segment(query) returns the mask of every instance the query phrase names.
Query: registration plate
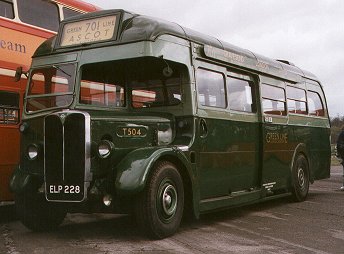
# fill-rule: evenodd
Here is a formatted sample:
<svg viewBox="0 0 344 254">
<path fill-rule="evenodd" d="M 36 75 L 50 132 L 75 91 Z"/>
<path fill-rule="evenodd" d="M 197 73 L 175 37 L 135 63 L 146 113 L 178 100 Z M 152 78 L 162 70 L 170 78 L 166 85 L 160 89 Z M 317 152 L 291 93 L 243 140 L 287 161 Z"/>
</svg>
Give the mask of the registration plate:
<svg viewBox="0 0 344 254">
<path fill-rule="evenodd" d="M 81 191 L 81 187 L 78 185 L 49 185 L 48 188 L 48 192 L 51 194 L 79 194 Z"/>
<path fill-rule="evenodd" d="M 84 190 L 84 186 L 80 185 L 59 184 L 52 184 L 46 183 L 46 197 L 48 201 L 52 201 L 73 202 L 80 202 L 84 200 L 85 196 Z"/>
</svg>

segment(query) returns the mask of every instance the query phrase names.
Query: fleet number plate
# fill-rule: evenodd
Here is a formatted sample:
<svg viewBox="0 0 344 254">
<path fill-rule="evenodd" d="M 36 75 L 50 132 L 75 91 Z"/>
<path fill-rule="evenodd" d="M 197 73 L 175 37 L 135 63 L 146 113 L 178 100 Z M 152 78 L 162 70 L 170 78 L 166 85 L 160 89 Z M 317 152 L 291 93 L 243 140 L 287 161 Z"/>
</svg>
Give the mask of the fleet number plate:
<svg viewBox="0 0 344 254">
<path fill-rule="evenodd" d="M 144 137 L 147 135 L 147 131 L 146 127 L 140 126 L 138 127 L 118 127 L 117 130 L 117 135 L 120 137 Z"/>
</svg>

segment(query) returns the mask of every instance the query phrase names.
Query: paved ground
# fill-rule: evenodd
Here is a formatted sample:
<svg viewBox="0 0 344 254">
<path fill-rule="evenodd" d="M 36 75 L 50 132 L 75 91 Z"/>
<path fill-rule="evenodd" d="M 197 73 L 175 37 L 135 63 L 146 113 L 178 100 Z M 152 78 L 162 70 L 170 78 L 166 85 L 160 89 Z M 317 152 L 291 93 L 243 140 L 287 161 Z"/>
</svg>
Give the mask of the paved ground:
<svg viewBox="0 0 344 254">
<path fill-rule="evenodd" d="M 20 222 L 16 221 L 10 207 L 0 208 L 0 253 L 9 254 L 22 254 L 26 253 L 45 254 L 73 253 L 78 254 L 108 253 L 239 253 L 344 253 L 344 192 L 338 191 L 342 181 L 342 172 L 341 167 L 333 167 L 330 179 L 319 181 L 312 185 L 308 199 L 302 203 L 293 203 L 287 198 L 251 206 L 203 216 L 199 221 L 184 223 L 178 233 L 174 236 L 165 240 L 151 241 L 141 236 L 132 220 L 129 216 L 95 215 L 84 215 L 78 214 L 68 215 L 65 221 L 58 231 L 49 233 L 33 233 L 26 229 Z"/>
</svg>

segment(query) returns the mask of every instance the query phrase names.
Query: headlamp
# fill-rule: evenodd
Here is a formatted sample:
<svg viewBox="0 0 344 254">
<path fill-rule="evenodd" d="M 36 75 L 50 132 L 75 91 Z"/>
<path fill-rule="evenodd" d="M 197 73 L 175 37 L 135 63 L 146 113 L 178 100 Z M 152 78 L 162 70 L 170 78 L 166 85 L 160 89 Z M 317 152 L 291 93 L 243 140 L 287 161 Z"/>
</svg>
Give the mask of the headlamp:
<svg viewBox="0 0 344 254">
<path fill-rule="evenodd" d="M 30 144 L 27 149 L 27 155 L 30 160 L 35 160 L 37 158 L 38 154 L 38 149 L 37 145 L 33 144 Z"/>
<path fill-rule="evenodd" d="M 113 148 L 114 148 L 114 144 L 110 141 L 106 140 L 102 140 L 98 145 L 98 150 L 97 148 L 98 156 L 101 158 L 105 158 L 109 157 Z"/>
</svg>

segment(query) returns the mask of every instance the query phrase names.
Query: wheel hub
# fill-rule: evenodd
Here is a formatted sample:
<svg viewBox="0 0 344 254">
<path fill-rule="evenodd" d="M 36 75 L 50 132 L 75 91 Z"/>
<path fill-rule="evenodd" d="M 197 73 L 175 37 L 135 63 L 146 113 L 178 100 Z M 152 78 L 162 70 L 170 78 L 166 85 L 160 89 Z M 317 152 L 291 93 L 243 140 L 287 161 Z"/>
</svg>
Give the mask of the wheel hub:
<svg viewBox="0 0 344 254">
<path fill-rule="evenodd" d="M 301 187 L 305 185 L 305 174 L 303 168 L 300 167 L 298 170 L 298 180 L 299 184 Z"/>
<path fill-rule="evenodd" d="M 161 202 L 163 215 L 165 218 L 169 218 L 173 216 L 175 214 L 177 207 L 177 201 L 178 197 L 177 196 L 177 192 L 174 186 L 170 184 L 165 184 L 167 185 L 164 185 L 161 197 Z"/>
</svg>

